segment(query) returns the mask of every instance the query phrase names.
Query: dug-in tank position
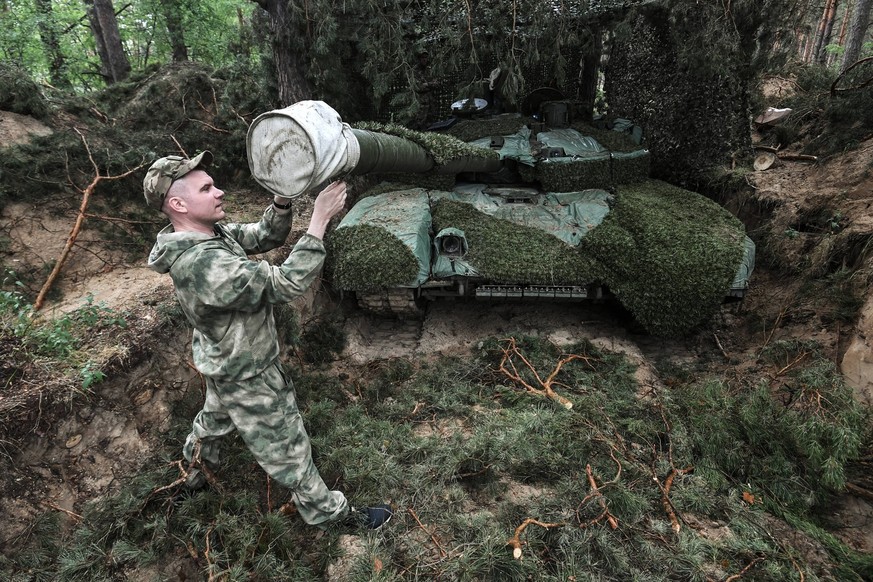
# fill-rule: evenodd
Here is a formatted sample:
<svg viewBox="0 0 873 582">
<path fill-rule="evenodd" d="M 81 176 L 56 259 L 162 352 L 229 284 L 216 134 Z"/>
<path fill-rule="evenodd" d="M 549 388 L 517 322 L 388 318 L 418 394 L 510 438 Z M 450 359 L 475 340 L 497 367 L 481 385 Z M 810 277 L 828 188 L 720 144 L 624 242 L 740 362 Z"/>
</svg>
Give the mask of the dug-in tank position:
<svg viewBox="0 0 873 582">
<path fill-rule="evenodd" d="M 379 174 L 386 180 L 362 195 L 328 237 L 328 276 L 335 289 L 354 295 L 362 308 L 384 315 L 419 316 L 428 301 L 450 297 L 500 300 L 580 301 L 612 295 L 651 333 L 662 335 L 682 334 L 709 319 L 723 301 L 744 297 L 754 265 L 754 245 L 737 219 L 721 206 L 701 195 L 648 177 L 650 158 L 640 127 L 622 118 L 588 124 L 570 123 L 566 102 L 543 102 L 537 115 L 506 114 L 487 118 L 457 118 L 428 132 L 416 132 L 391 124 L 368 123 L 350 127 L 324 102 L 306 101 L 258 117 L 250 128 L 248 138 L 249 163 L 254 177 L 271 192 L 287 196 L 306 193 L 328 180 L 348 175 Z"/>
</svg>

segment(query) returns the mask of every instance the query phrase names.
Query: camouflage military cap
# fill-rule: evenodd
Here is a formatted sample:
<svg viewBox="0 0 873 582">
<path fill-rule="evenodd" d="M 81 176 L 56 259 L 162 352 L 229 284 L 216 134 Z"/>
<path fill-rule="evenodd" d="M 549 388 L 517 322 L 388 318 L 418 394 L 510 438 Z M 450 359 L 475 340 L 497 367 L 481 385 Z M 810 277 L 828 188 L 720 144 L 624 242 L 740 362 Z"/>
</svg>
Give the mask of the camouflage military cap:
<svg viewBox="0 0 873 582">
<path fill-rule="evenodd" d="M 155 161 L 148 170 L 143 182 L 144 193 L 147 204 L 153 208 L 160 210 L 164 200 L 173 182 L 199 167 L 207 167 L 213 162 L 213 155 L 208 151 L 204 151 L 198 155 L 190 159 L 183 158 L 178 156 L 166 156 Z"/>
</svg>

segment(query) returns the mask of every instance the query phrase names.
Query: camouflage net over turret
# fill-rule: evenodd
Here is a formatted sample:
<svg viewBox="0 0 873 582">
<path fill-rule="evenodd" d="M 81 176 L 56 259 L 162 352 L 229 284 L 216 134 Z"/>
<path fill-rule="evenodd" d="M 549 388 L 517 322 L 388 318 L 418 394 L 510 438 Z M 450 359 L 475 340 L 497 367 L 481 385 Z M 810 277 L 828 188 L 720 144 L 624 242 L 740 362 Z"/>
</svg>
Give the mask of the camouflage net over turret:
<svg viewBox="0 0 873 582">
<path fill-rule="evenodd" d="M 641 155 L 628 155 L 624 157 L 607 156 L 553 163 L 549 160 L 541 162 L 534 168 L 521 167 L 521 174 L 528 181 L 538 181 L 546 191 L 565 192 L 640 182 L 649 177 L 650 155 L 641 152 Z"/>
</svg>

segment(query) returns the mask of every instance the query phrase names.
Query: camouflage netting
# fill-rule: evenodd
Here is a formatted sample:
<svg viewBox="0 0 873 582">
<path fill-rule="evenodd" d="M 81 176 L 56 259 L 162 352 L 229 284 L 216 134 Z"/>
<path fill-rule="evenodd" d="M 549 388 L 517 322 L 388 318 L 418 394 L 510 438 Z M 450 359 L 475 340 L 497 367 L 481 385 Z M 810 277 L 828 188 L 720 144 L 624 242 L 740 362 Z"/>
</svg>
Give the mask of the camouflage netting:
<svg viewBox="0 0 873 582">
<path fill-rule="evenodd" d="M 483 276 L 500 283 L 539 284 L 545 285 L 580 284 L 591 282 L 596 278 L 598 265 L 588 257 L 581 255 L 576 248 L 543 231 L 496 218 L 475 210 L 472 205 L 447 199 L 439 199 L 433 206 L 432 213 L 435 232 L 448 227 L 458 228 L 464 232 L 469 246 L 468 252 L 464 257 L 465 261 L 474 266 Z"/>
<path fill-rule="evenodd" d="M 4 165 L 0 180 L 0 199 L 36 199 L 74 192 L 70 179 L 79 187 L 87 185 L 95 174 L 81 138 L 71 127 L 79 129 L 88 143 L 94 159 L 102 175 L 117 175 L 145 163 L 145 167 L 123 180 L 102 182 L 97 189 L 98 198 L 142 201 L 142 180 L 151 161 L 163 155 L 179 153 L 179 143 L 190 156 L 203 149 L 210 149 L 216 157 L 211 172 L 218 183 L 227 184 L 246 167 L 245 135 L 247 128 L 245 117 L 250 118 L 273 106 L 259 88 L 254 71 L 230 70 L 215 72 L 195 63 L 180 63 L 162 67 L 84 97 L 75 97 L 59 104 L 63 119 L 69 119 L 69 127 L 60 127 L 51 135 L 34 138 L 30 143 L 4 149 Z M 241 93 L 240 84 L 246 87 L 246 100 L 233 102 Z M 246 186 L 258 188 L 252 179 Z"/>
<path fill-rule="evenodd" d="M 328 258 L 325 271 L 328 277 L 338 288 L 361 291 L 372 291 L 384 287 L 394 287 L 404 285 L 415 279 L 419 271 L 418 263 L 414 254 L 401 240 L 384 229 L 371 225 L 361 224 L 332 231 L 325 240 L 328 251 Z"/>
<path fill-rule="evenodd" d="M 493 151 L 470 145 L 450 135 L 431 132 L 420 132 L 409 129 L 397 124 L 385 124 L 374 122 L 362 122 L 353 125 L 357 129 L 387 134 L 408 139 L 425 149 L 438 167 L 444 166 L 455 161 L 473 158 L 497 158 L 498 154 Z M 387 174 L 393 181 L 407 183 L 423 188 L 444 190 L 452 188 L 455 182 L 455 175 L 429 173 L 423 174 L 409 174 L 405 173 Z"/>
<path fill-rule="evenodd" d="M 681 335 L 709 319 L 721 304 L 741 262 L 744 250 L 745 231 L 742 223 L 716 203 L 701 195 L 655 180 L 620 188 L 615 209 L 602 224 L 585 238 L 580 246 L 581 251 L 596 257 L 605 268 L 604 281 L 620 301 L 650 333 L 663 336 Z"/>
<path fill-rule="evenodd" d="M 8 62 L 0 62 L 0 110 L 8 111 L 24 115 L 29 115 L 38 119 L 43 119 L 47 117 L 50 111 L 48 104 L 39 87 L 25 71 Z"/>
<path fill-rule="evenodd" d="M 580 159 L 567 162 L 562 162 L 549 160 L 541 162 L 533 170 L 522 167 L 523 174 L 533 175 L 546 191 L 565 192 L 640 182 L 648 178 L 650 167 L 650 155 L 646 153 L 641 155 L 608 156 L 592 159 Z"/>
<path fill-rule="evenodd" d="M 606 89 L 611 114 L 631 119 L 646 129 L 647 144 L 651 151 L 653 176 L 679 185 L 695 185 L 713 168 L 728 166 L 735 153 L 751 152 L 750 145 L 748 93 L 744 83 L 739 81 L 744 63 L 736 55 L 722 54 L 721 69 L 715 69 L 711 62 L 690 63 L 686 61 L 695 55 L 682 54 L 683 35 L 673 29 L 668 9 L 650 6 L 638 11 L 631 23 L 626 42 L 612 42 L 606 81 Z"/>
<path fill-rule="evenodd" d="M 633 152 L 645 147 L 635 143 L 628 132 L 615 131 L 610 129 L 602 129 L 594 126 L 586 122 L 574 122 L 569 126 L 584 135 L 592 137 L 608 150 L 615 152 L 628 153 Z"/>
<path fill-rule="evenodd" d="M 740 263 L 743 251 L 744 229 L 734 217 L 706 197 L 657 181 L 648 181 L 619 189 L 615 207 L 602 224 L 591 232 L 576 249 L 540 231 L 504 222 L 476 211 L 471 205 L 443 200 L 434 206 L 433 212 L 434 230 L 452 226 L 464 231 L 470 247 L 465 259 L 486 276 L 498 281 L 538 284 L 578 284 L 595 280 L 606 284 L 621 302 L 650 333 L 662 336 L 682 335 L 707 320 L 720 305 Z"/>
<path fill-rule="evenodd" d="M 433 160 L 437 167 L 444 166 L 454 161 L 472 158 L 495 158 L 499 156 L 493 151 L 470 145 L 452 136 L 433 132 L 420 132 L 408 129 L 398 124 L 384 124 L 373 122 L 364 122 L 353 125 L 357 129 L 382 133 L 407 139 L 417 144 L 426 150 Z"/>
<path fill-rule="evenodd" d="M 532 122 L 531 118 L 524 116 L 510 114 L 483 120 L 476 119 L 460 120 L 445 132 L 465 142 L 473 141 L 485 137 L 503 135 L 511 135 Z"/>
</svg>

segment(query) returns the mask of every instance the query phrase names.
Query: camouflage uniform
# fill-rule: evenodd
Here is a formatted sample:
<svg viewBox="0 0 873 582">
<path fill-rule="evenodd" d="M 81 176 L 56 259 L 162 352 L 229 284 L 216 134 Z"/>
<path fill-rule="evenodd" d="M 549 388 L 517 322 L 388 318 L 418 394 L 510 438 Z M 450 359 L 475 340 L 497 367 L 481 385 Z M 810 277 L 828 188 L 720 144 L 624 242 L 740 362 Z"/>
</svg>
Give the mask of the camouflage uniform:
<svg viewBox="0 0 873 582">
<path fill-rule="evenodd" d="M 348 505 L 343 493 L 327 489 L 312 461 L 309 439 L 297 406 L 293 385 L 281 368 L 272 304 L 287 302 L 302 294 L 315 279 L 324 261 L 325 251 L 322 241 L 308 234 L 303 235 L 281 267 L 247 258 L 247 253 L 259 253 L 281 246 L 290 232 L 290 213 L 280 214 L 271 205 L 257 224 L 216 224 L 214 235 L 191 232 L 175 232 L 171 225 L 161 230 L 149 257 L 149 266 L 157 272 L 171 274 L 182 309 L 194 328 L 192 343 L 194 363 L 206 379 L 207 391 L 204 406 L 195 419 L 182 452 L 190 463 L 195 443 L 201 443 L 201 459 L 214 466 L 219 463 L 218 438 L 236 429 L 259 463 L 268 474 L 293 491 L 293 498 L 301 516 L 309 524 L 320 524 L 340 519 L 348 512 Z"/>
</svg>

